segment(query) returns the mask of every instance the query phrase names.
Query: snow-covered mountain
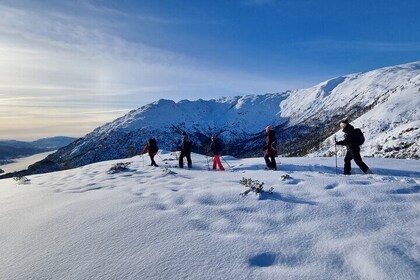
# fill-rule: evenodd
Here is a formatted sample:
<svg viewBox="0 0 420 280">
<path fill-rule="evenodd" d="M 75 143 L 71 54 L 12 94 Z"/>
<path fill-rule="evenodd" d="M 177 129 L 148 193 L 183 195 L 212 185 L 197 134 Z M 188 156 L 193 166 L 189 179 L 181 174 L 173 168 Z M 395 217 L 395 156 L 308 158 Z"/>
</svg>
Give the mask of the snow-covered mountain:
<svg viewBox="0 0 420 280">
<path fill-rule="evenodd" d="M 338 121 L 344 118 L 348 118 L 365 131 L 367 141 L 362 150 L 370 156 L 376 156 L 402 158 L 419 158 L 420 82 L 420 61 L 412 63 L 379 69 L 370 72 L 347 75 L 329 80 L 310 88 L 273 94 L 240 96 L 210 100 L 182 101 L 160 100 L 132 111 L 124 116 L 104 125 L 53 154 L 30 168 L 32 173 L 44 172 L 80 166 L 95 162 L 132 156 L 140 151 L 149 137 L 156 137 L 160 147 L 169 150 L 176 150 L 179 144 L 181 131 L 188 131 L 194 142 L 194 150 L 201 153 L 206 151 L 210 135 L 219 133 L 226 145 L 226 153 L 237 156 L 259 156 L 265 140 L 264 128 L 271 123 L 277 133 L 280 154 L 287 156 L 300 156 L 309 154 L 330 155 L 334 148 L 327 139 L 339 130 Z"/>
<path fill-rule="evenodd" d="M 368 111 L 353 121 L 353 125 L 361 128 L 365 135 L 366 141 L 362 147 L 362 151 L 365 156 L 376 157 L 409 158 L 420 159 L 420 62 L 410 64 L 386 68 L 382 70 L 375 71 L 364 74 L 359 81 L 364 85 L 370 85 L 357 89 L 362 91 L 361 97 L 361 104 L 372 104 L 367 106 L 372 108 Z M 334 149 L 330 143 L 335 136 L 340 139 L 341 131 L 331 136 L 321 144 L 321 148 L 313 153 L 315 156 L 327 156 L 332 154 Z M 349 92 L 352 88 L 338 88 L 337 91 L 342 92 Z"/>
</svg>

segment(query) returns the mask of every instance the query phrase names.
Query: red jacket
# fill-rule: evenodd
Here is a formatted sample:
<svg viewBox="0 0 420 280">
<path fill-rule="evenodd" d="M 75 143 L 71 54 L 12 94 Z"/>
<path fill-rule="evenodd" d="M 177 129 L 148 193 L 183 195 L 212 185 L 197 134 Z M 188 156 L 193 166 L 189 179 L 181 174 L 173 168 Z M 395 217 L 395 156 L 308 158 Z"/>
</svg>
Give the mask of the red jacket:
<svg viewBox="0 0 420 280">
<path fill-rule="evenodd" d="M 275 156 L 277 155 L 277 150 L 275 149 L 276 143 L 276 139 L 274 131 L 272 131 L 272 130 L 268 132 L 266 136 L 266 144 L 264 148 L 264 152 L 266 155 Z"/>
<path fill-rule="evenodd" d="M 143 150 L 142 154 L 143 154 L 149 151 L 149 145 L 147 142 Z M 149 152 L 149 155 L 153 156 L 157 154 L 157 152 Z"/>
</svg>

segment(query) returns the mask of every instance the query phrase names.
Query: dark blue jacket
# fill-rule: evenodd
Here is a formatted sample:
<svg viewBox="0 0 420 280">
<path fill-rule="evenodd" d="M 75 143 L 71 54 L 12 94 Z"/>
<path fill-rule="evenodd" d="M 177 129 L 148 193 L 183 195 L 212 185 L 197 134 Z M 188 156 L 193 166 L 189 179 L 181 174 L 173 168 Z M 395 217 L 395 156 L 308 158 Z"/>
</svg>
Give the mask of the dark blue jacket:
<svg viewBox="0 0 420 280">
<path fill-rule="evenodd" d="M 184 136 L 183 134 L 182 141 L 182 147 L 181 152 L 186 153 L 191 153 L 192 143 L 190 139 L 186 133 Z"/>
<path fill-rule="evenodd" d="M 210 148 L 208 152 L 212 152 L 214 156 L 215 155 L 221 155 L 223 147 L 222 142 L 220 139 L 216 138 L 215 140 L 211 142 Z"/>
</svg>

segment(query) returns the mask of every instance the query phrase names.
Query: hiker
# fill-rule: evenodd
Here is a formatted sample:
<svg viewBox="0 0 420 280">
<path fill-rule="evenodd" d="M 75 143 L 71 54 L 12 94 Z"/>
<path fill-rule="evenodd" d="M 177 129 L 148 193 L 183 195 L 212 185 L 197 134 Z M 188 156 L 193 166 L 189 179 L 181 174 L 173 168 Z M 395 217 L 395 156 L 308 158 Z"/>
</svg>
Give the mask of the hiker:
<svg viewBox="0 0 420 280">
<path fill-rule="evenodd" d="M 369 168 L 362 160 L 360 153 L 360 146 L 364 141 L 364 137 L 360 129 L 355 129 L 347 120 L 343 120 L 339 123 L 341 128 L 344 133 L 344 140 L 340 141 L 336 141 L 334 138 L 335 144 L 340 145 L 346 146 L 347 150 L 344 160 L 344 175 L 351 175 L 351 162 L 352 158 L 359 167 L 365 174 L 373 174 Z"/>
<path fill-rule="evenodd" d="M 224 169 L 224 168 L 220 160 L 222 149 L 222 141 L 219 139 L 218 139 L 216 135 L 213 135 L 211 138 L 211 143 L 209 151 L 206 152 L 208 153 L 212 152 L 213 154 L 213 170 L 217 169 L 216 168 L 216 164 L 219 168 L 219 169 L 223 171 Z"/>
<path fill-rule="evenodd" d="M 266 144 L 263 148 L 264 152 L 264 157 L 266 164 L 266 168 L 264 169 L 271 170 L 277 170 L 276 162 L 275 158 L 277 154 L 276 143 L 276 137 L 271 125 L 270 125 L 266 127 Z"/>
<path fill-rule="evenodd" d="M 150 166 L 153 166 L 158 167 L 158 166 L 155 161 L 154 158 L 158 151 L 158 146 L 155 138 L 150 138 L 146 144 L 143 150 L 142 154 L 144 154 L 147 152 L 148 152 L 151 162 Z"/>
<path fill-rule="evenodd" d="M 188 168 L 191 168 L 192 166 L 191 153 L 191 148 L 192 144 L 190 139 L 187 133 L 185 131 L 183 132 L 182 133 L 182 147 L 179 158 L 179 167 L 182 168 L 183 168 L 184 162 L 183 163 L 184 157 L 186 157 L 188 164 Z"/>
</svg>

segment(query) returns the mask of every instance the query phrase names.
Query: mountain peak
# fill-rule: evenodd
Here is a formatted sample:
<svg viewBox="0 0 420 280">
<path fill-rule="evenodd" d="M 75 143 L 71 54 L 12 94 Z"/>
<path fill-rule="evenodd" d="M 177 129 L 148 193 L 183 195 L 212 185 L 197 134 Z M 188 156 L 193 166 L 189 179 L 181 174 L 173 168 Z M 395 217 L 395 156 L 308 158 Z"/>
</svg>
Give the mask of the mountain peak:
<svg viewBox="0 0 420 280">
<path fill-rule="evenodd" d="M 418 98 L 420 83 L 420 61 L 401 65 L 383 68 L 363 73 L 351 74 L 330 79 L 313 87 L 280 93 L 269 93 L 262 95 L 247 95 L 206 100 L 200 99 L 193 101 L 185 100 L 177 101 L 162 99 L 146 105 L 94 130 L 81 139 L 61 149 L 46 159 L 43 166 L 52 166 L 59 169 L 65 165 L 75 167 L 98 161 L 127 157 L 134 150 L 138 153 L 148 138 L 156 137 L 161 148 L 168 150 L 178 150 L 180 141 L 180 132 L 187 131 L 190 135 L 196 152 L 205 153 L 211 135 L 217 132 L 227 145 L 226 153 L 238 156 L 260 156 L 265 140 L 264 130 L 267 125 L 272 125 L 277 133 L 280 154 L 286 156 L 299 156 L 311 154 L 331 155 L 331 145 L 323 141 L 338 132 L 337 122 L 343 118 L 348 118 L 364 129 L 368 139 L 362 150 L 369 151 L 369 156 L 400 157 L 420 157 L 415 150 L 418 145 L 417 140 L 420 134 L 417 123 L 420 118 L 420 98 Z M 390 146 L 384 145 L 387 141 L 394 144 Z"/>
</svg>

